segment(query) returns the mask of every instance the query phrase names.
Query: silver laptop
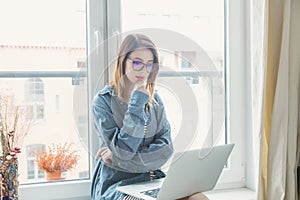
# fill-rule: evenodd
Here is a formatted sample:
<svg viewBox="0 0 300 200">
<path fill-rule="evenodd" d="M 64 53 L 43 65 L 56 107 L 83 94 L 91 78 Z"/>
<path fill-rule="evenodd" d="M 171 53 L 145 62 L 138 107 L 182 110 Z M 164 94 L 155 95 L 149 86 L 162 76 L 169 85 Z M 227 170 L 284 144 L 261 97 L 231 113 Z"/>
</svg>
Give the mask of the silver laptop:
<svg viewBox="0 0 300 200">
<path fill-rule="evenodd" d="M 167 174 L 166 178 L 153 180 L 154 181 L 145 182 L 123 186 L 117 187 L 117 190 L 135 197 L 147 200 L 172 200 L 188 196 L 195 193 L 208 191 L 213 189 L 215 186 L 230 154 L 235 144 L 226 144 L 228 145 L 223 145 L 200 149 L 187 151 L 183 153 L 177 153 L 173 158 Z"/>
</svg>

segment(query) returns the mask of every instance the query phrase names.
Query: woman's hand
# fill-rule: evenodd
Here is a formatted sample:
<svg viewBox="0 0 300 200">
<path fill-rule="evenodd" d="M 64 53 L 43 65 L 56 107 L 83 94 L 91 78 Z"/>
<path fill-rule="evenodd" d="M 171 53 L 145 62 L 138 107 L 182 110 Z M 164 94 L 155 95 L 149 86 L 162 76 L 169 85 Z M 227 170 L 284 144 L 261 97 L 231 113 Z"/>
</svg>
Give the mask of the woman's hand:
<svg viewBox="0 0 300 200">
<path fill-rule="evenodd" d="M 110 164 L 111 164 L 112 160 L 112 153 L 109 149 L 108 147 L 102 147 L 104 148 L 100 148 L 97 154 L 97 157 L 102 158 L 102 160 L 105 162 L 103 163 Z"/>
<path fill-rule="evenodd" d="M 134 90 L 136 90 L 144 93 L 148 95 L 150 95 L 148 90 L 146 88 L 146 83 L 139 83 L 135 85 Z"/>
</svg>

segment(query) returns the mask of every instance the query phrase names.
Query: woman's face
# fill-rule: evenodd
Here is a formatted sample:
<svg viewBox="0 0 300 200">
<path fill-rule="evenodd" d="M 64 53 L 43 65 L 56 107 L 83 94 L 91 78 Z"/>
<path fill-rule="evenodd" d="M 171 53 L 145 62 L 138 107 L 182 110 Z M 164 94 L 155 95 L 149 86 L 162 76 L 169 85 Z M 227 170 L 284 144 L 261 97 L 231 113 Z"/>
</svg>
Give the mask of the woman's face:
<svg viewBox="0 0 300 200">
<path fill-rule="evenodd" d="M 153 67 L 153 63 L 154 57 L 151 51 L 147 49 L 141 49 L 134 51 L 129 55 L 127 61 L 126 59 L 125 73 L 130 82 L 135 85 L 138 84 L 146 83 L 149 75 Z"/>
</svg>

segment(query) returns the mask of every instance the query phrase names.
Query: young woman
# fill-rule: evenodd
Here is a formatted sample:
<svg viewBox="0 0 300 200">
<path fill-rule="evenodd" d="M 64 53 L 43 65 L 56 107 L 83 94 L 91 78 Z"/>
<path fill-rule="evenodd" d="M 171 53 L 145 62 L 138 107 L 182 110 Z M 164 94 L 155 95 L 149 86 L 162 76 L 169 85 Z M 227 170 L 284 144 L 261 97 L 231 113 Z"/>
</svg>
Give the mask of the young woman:
<svg viewBox="0 0 300 200">
<path fill-rule="evenodd" d="M 115 190 L 117 186 L 147 181 L 166 176 L 160 169 L 172 155 L 173 151 L 170 126 L 165 113 L 164 106 L 158 94 L 154 92 L 156 76 L 159 70 L 159 63 L 157 50 L 153 42 L 146 36 L 139 34 L 133 34 L 127 36 L 121 44 L 114 73 L 114 77 L 110 84 L 106 86 L 95 95 L 93 106 L 94 123 L 100 138 L 100 149 L 97 156 L 91 191 L 92 199 L 99 200 L 136 199 Z M 204 199 L 208 199 L 200 193 L 187 198 Z"/>
</svg>

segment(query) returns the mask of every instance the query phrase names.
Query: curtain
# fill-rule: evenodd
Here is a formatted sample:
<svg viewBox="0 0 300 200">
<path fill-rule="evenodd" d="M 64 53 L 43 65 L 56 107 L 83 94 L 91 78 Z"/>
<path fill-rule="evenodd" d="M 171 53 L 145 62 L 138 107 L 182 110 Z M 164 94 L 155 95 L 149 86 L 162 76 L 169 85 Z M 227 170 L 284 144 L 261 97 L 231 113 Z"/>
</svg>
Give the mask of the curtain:
<svg viewBox="0 0 300 200">
<path fill-rule="evenodd" d="M 254 139 L 260 138 L 259 154 L 258 186 L 257 200 L 292 200 L 297 199 L 297 181 L 296 176 L 299 157 L 300 137 L 300 116 L 299 111 L 300 85 L 300 16 L 299 12 L 300 8 L 300 1 L 296 0 L 274 0 L 270 1 L 266 0 L 260 2 L 252 0 L 252 18 L 253 20 L 252 35 L 255 35 L 257 31 L 260 32 L 261 40 L 253 43 L 252 49 L 252 83 L 253 126 Z M 259 26 L 253 22 L 259 21 L 263 30 L 255 30 L 254 27 Z M 261 52 L 257 55 L 253 54 L 256 52 L 254 48 L 261 49 Z M 256 13 L 263 13 L 258 17 L 258 21 Z M 263 77 L 258 75 L 263 73 Z"/>
<path fill-rule="evenodd" d="M 250 38 L 251 51 L 250 53 L 251 57 L 250 61 L 251 71 L 251 90 L 250 94 L 251 100 L 250 99 L 252 111 L 251 109 L 252 118 L 251 116 L 252 130 L 252 146 L 253 152 L 250 154 L 253 155 L 253 162 L 254 170 L 251 172 L 254 173 L 254 186 L 251 184 L 251 188 L 256 190 L 257 192 L 259 187 L 263 187 L 261 186 L 262 181 L 258 181 L 258 174 L 261 170 L 261 166 L 259 164 L 260 153 L 262 150 L 260 144 L 263 137 L 263 108 L 265 84 L 265 74 L 266 54 L 265 47 L 267 44 L 267 36 L 266 32 L 267 28 L 267 18 L 266 1 L 258 0 L 252 0 L 250 5 L 251 9 L 250 14 L 250 31 L 251 29 Z M 261 198 L 259 199 L 263 199 L 263 194 L 260 194 Z"/>
</svg>

